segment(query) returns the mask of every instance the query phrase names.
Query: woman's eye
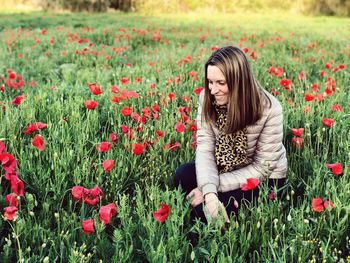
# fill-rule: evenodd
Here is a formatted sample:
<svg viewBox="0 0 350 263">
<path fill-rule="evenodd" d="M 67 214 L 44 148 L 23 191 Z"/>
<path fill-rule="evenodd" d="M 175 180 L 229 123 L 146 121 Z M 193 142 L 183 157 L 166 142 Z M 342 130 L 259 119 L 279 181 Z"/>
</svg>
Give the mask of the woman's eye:
<svg viewBox="0 0 350 263">
<path fill-rule="evenodd" d="M 222 82 L 218 83 L 223 86 L 224 85 L 227 83 Z"/>
</svg>

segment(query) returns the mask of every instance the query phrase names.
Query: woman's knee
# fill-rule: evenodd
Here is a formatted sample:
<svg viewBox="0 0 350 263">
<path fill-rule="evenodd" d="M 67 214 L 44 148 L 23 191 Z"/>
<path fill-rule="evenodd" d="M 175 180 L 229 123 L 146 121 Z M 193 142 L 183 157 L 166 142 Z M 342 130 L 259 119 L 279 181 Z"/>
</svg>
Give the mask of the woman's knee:
<svg viewBox="0 0 350 263">
<path fill-rule="evenodd" d="M 193 179 L 189 177 L 194 177 L 194 178 L 195 181 L 195 164 L 193 163 L 186 163 L 177 168 L 177 169 L 175 172 L 174 179 L 174 183 L 175 187 L 177 187 L 181 184 L 182 186 L 183 182 L 192 181 Z M 190 179 L 192 180 L 189 180 Z"/>
</svg>

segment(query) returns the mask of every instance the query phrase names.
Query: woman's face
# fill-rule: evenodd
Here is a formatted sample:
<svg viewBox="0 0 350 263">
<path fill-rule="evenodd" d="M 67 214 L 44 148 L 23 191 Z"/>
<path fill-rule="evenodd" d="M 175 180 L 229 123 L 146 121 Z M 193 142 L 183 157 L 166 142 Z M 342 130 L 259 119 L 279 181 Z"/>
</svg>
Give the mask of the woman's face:
<svg viewBox="0 0 350 263">
<path fill-rule="evenodd" d="M 228 97 L 229 91 L 227 83 L 225 78 L 223 74 L 217 66 L 209 65 L 208 64 L 207 71 L 208 86 L 211 93 L 215 98 L 216 103 L 219 105 L 224 105 L 228 103 Z"/>
</svg>

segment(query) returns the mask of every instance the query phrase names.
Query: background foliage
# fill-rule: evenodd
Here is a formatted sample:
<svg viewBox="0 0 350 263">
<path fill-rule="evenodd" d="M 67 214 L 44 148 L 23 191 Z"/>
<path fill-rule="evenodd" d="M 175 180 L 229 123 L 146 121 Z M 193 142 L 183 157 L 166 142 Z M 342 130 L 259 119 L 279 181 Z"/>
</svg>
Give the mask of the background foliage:
<svg viewBox="0 0 350 263">
<path fill-rule="evenodd" d="M 29 6 L 41 7 L 45 10 L 70 10 L 74 12 L 80 11 L 99 12 L 103 12 L 109 10 L 117 10 L 127 12 L 140 12 L 146 14 L 189 12 L 195 11 L 232 13 L 251 12 L 260 12 L 273 11 L 299 13 L 311 15 L 325 15 L 350 16 L 350 0 L 259 0 L 232 0 L 228 1 L 218 0 L 131 0 L 12 0 L 10 1 L 0 0 L 0 4 L 2 8 L 22 4 Z"/>
</svg>

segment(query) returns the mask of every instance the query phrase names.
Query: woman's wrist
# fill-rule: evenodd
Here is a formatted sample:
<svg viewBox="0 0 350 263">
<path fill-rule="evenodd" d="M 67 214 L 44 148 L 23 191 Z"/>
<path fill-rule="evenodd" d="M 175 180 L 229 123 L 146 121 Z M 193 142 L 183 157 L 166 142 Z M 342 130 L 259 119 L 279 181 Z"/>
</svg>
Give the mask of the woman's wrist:
<svg viewBox="0 0 350 263">
<path fill-rule="evenodd" d="M 207 203 L 213 200 L 217 200 L 218 199 L 217 194 L 213 192 L 208 192 L 210 193 L 207 193 L 204 197 L 206 203 Z"/>
</svg>

